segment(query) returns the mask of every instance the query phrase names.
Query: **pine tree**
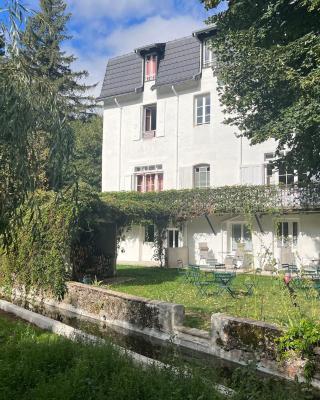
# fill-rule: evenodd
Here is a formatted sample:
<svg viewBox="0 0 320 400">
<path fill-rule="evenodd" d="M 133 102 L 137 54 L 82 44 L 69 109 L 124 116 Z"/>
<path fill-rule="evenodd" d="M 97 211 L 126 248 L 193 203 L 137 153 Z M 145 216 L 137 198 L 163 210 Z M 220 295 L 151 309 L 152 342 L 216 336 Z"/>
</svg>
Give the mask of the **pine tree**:
<svg viewBox="0 0 320 400">
<path fill-rule="evenodd" d="M 72 63 L 77 59 L 72 55 L 68 55 L 61 49 L 61 45 L 65 40 L 72 39 L 67 33 L 67 24 L 71 16 L 66 11 L 66 3 L 62 0 L 40 0 L 40 11 L 36 14 L 28 19 L 25 31 L 23 37 L 23 44 L 22 55 L 26 62 L 32 69 L 35 75 L 39 77 L 45 77 L 54 82 L 58 93 L 67 100 L 68 114 L 70 118 L 76 118 L 84 115 L 92 106 L 92 99 L 86 93 L 90 87 L 79 82 L 89 74 L 85 71 L 74 72 L 71 67 Z"/>
<path fill-rule="evenodd" d="M 4 39 L 3 35 L 0 34 L 0 56 L 1 58 L 4 54 L 5 46 Z"/>
</svg>

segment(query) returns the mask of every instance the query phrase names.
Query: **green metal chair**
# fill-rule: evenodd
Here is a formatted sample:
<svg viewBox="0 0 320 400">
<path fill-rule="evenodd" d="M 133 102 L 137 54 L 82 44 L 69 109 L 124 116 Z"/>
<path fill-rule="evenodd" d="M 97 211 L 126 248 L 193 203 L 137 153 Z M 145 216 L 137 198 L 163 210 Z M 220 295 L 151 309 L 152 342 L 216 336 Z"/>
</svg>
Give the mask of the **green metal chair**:
<svg viewBox="0 0 320 400">
<path fill-rule="evenodd" d="M 236 276 L 236 272 L 214 272 L 215 282 L 218 287 L 218 292 L 215 294 L 220 295 L 224 292 L 226 292 L 229 294 L 234 298 L 236 293 L 234 289 L 231 286 L 232 282 Z"/>
<path fill-rule="evenodd" d="M 208 291 L 209 288 L 215 284 L 215 280 L 210 280 L 204 279 L 203 274 L 201 274 L 200 268 L 201 267 L 197 266 L 192 265 L 194 266 L 190 266 L 190 279 L 193 285 L 197 288 L 198 292 L 198 294 L 203 296 L 207 295 Z"/>
</svg>

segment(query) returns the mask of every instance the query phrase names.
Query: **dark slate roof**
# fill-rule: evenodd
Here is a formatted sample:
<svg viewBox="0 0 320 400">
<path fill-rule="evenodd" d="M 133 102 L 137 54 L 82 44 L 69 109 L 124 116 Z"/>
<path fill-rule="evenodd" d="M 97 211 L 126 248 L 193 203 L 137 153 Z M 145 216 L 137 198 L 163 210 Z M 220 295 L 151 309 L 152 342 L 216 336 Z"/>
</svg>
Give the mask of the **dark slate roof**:
<svg viewBox="0 0 320 400">
<path fill-rule="evenodd" d="M 194 36 L 187 37 L 165 43 L 165 50 L 160 59 L 159 67 L 157 77 L 153 88 L 179 83 L 198 78 L 200 73 L 200 41 Z M 103 99 L 124 94 L 134 93 L 143 89 L 143 58 L 135 53 L 131 53 L 117 58 L 110 59 L 108 63 L 100 97 L 98 99 Z"/>
<path fill-rule="evenodd" d="M 105 76 L 100 96 L 101 99 L 128 93 L 133 93 L 138 90 L 141 90 L 143 85 L 142 77 L 143 60 L 140 56 L 134 53 L 130 53 L 130 54 L 110 59 L 107 65 Z"/>
<path fill-rule="evenodd" d="M 189 37 L 169 42 L 166 45 L 164 57 L 160 62 L 157 76 L 155 84 L 155 87 L 166 85 L 174 84 L 194 79 L 200 72 L 200 42 L 195 37 L 191 36 Z"/>
</svg>

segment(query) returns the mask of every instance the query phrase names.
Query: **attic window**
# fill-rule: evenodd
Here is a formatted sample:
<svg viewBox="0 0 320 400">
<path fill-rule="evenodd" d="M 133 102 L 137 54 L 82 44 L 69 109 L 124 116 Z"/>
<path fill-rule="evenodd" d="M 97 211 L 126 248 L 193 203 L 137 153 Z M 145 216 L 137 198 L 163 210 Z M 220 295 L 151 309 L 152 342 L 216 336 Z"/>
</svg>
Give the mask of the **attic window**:
<svg viewBox="0 0 320 400">
<path fill-rule="evenodd" d="M 156 79 L 157 69 L 157 55 L 155 54 L 145 55 L 145 81 L 152 81 Z"/>
<path fill-rule="evenodd" d="M 203 67 L 208 67 L 213 65 L 214 58 L 213 51 L 211 47 L 211 45 L 210 40 L 207 40 L 203 42 Z"/>
</svg>

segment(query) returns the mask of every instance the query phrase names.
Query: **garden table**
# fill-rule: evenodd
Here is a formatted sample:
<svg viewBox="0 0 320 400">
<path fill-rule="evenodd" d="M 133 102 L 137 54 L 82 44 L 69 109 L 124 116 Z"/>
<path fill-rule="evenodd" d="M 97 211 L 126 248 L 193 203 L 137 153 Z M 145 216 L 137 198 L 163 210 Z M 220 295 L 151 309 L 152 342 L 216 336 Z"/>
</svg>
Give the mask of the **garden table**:
<svg viewBox="0 0 320 400">
<path fill-rule="evenodd" d="M 215 281 L 219 287 L 218 293 L 216 294 L 220 295 L 223 291 L 225 291 L 230 294 L 234 299 L 235 296 L 235 291 L 231 288 L 231 284 L 233 280 L 236 276 L 236 272 L 223 272 L 225 273 L 219 272 L 214 272 Z"/>
</svg>

